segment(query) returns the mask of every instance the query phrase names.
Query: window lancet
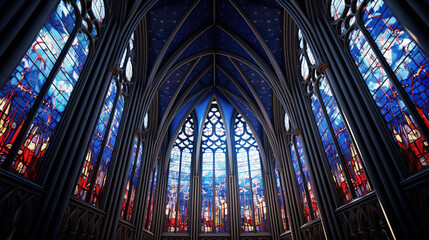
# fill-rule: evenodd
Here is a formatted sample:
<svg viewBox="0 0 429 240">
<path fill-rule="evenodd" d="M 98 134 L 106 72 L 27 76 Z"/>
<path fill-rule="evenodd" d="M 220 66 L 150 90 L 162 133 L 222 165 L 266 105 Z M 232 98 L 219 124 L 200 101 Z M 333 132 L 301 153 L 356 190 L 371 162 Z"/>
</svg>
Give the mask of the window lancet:
<svg viewBox="0 0 429 240">
<path fill-rule="evenodd" d="M 79 23 L 75 21 L 81 13 L 68 2 L 64 0 L 59 3 L 46 22 L 25 54 L 20 63 L 11 75 L 0 92 L 0 127 L 3 129 L 0 134 L 0 163 L 2 168 L 9 169 L 25 178 L 34 181 L 43 163 L 43 158 L 52 140 L 85 64 L 90 52 L 90 42 L 93 41 L 93 36 L 88 36 L 85 32 L 91 21 Z M 98 7 L 104 6 L 103 1 L 99 1 Z M 98 25 L 95 21 L 91 24 Z M 98 35 L 94 31 L 93 35 Z M 62 63 L 56 65 L 58 61 Z"/>
<path fill-rule="evenodd" d="M 77 183 L 74 194 L 77 197 L 83 200 L 88 201 L 93 205 L 100 206 L 102 195 L 104 189 L 109 167 L 119 130 L 120 124 L 125 107 L 125 98 L 127 90 L 126 80 L 123 73 L 125 65 L 121 65 L 121 74 L 116 78 L 112 78 L 98 120 L 88 151 L 83 164 L 82 170 Z M 132 36 L 129 44 L 133 43 L 134 40 Z M 126 54 L 130 58 L 132 54 L 126 53 Z"/>
<path fill-rule="evenodd" d="M 310 101 L 317 126 L 331 171 L 332 175 L 339 198 L 342 204 L 349 202 L 354 198 L 359 197 L 367 193 L 371 190 L 358 153 L 354 143 L 351 138 L 343 117 L 326 77 L 323 74 L 316 77 L 315 68 L 315 61 L 310 49 L 305 42 L 299 30 L 298 39 L 300 42 L 300 54 L 301 66 L 309 73 L 303 76 L 305 81 L 309 86 L 307 89 L 310 96 Z"/>
<path fill-rule="evenodd" d="M 392 135 L 403 155 L 410 172 L 414 173 L 428 167 L 429 153 L 429 145 L 427 139 L 427 134 L 429 126 L 429 90 L 425 82 L 428 78 L 429 60 L 423 53 L 411 36 L 398 21 L 382 0 L 358 1 L 351 6 L 342 0 L 330 1 L 331 16 L 337 25 L 339 35 L 345 34 L 344 41 L 364 80 Z M 363 12 L 361 16 L 356 15 L 362 7 Z"/>
<path fill-rule="evenodd" d="M 285 232 L 289 230 L 289 219 L 287 214 L 286 199 L 285 197 L 284 199 L 284 194 L 283 190 L 284 188 L 282 187 L 281 180 L 279 175 L 279 171 L 277 167 L 277 163 L 275 161 L 274 164 L 274 168 L 277 191 L 279 202 L 281 218 L 282 218 L 282 222 L 283 232 Z"/>
<path fill-rule="evenodd" d="M 238 182 L 241 213 L 241 232 L 264 232 L 268 231 L 267 226 L 267 221 L 265 200 L 261 163 L 258 146 L 252 132 L 243 117 L 239 114 L 236 118 L 234 126 L 235 135 L 234 139 L 237 159 L 237 176 Z"/>
<path fill-rule="evenodd" d="M 158 169 L 158 164 L 157 164 L 155 169 L 151 169 L 150 173 L 149 186 L 147 198 L 146 208 L 144 220 L 144 228 L 149 231 L 153 231 L 152 230 L 153 212 L 155 200 L 155 194 L 157 181 Z"/>
<path fill-rule="evenodd" d="M 143 155 L 143 142 L 138 136 L 134 136 L 134 141 L 132 155 L 129 168 L 127 184 L 125 190 L 121 212 L 120 217 L 130 222 L 132 217 L 136 191 L 139 177 L 141 162 Z"/>
<path fill-rule="evenodd" d="M 290 148 L 291 155 L 297 183 L 300 196 L 301 202 L 303 209 L 303 215 L 306 222 L 310 221 L 317 218 L 320 216 L 317 202 L 315 196 L 311 177 L 310 176 L 307 164 L 307 161 L 304 155 L 304 152 L 300 137 L 301 136 L 294 136 L 294 141 Z"/>
<path fill-rule="evenodd" d="M 227 200 L 227 169 L 226 154 L 227 144 L 225 128 L 217 103 L 214 101 L 211 106 L 203 127 L 202 144 L 202 183 L 201 206 L 201 232 L 206 233 L 212 233 L 227 232 L 228 209 Z"/>
<path fill-rule="evenodd" d="M 168 181 L 165 217 L 164 232 L 188 232 L 188 222 L 189 218 L 188 211 L 188 206 L 190 194 L 191 166 L 192 159 L 194 148 L 194 120 L 190 114 L 181 128 L 171 151 L 170 158 L 170 163 Z"/>
</svg>

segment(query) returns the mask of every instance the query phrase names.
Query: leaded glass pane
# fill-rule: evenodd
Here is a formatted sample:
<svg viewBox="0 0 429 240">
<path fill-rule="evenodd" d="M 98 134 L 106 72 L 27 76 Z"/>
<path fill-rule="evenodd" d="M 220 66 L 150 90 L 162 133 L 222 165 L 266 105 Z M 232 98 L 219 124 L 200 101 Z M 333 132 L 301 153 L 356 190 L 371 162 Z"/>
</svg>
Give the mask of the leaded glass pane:
<svg viewBox="0 0 429 240">
<path fill-rule="evenodd" d="M 410 172 L 414 173 L 428 167 L 429 145 L 422 132 L 427 130 L 429 126 L 429 100 L 427 80 L 429 67 L 427 58 L 411 36 L 393 15 L 383 0 L 372 0 L 365 2 L 360 0 L 353 3 L 348 13 L 350 21 L 348 25 L 352 27 L 347 39 L 349 50 L 375 102 L 402 154 Z M 363 8 L 361 20 L 356 22 L 353 15 L 358 7 Z M 340 11 L 335 7 L 339 1 L 331 1 L 331 7 L 336 15 Z M 418 127 L 416 121 L 420 117 L 422 124 Z"/>
<path fill-rule="evenodd" d="M 28 114 L 38 99 L 41 91 L 47 87 L 45 83 L 51 72 L 74 28 L 76 18 L 73 7 L 65 1 L 60 1 L 57 7 L 51 14 L 22 59 L 0 92 L 0 129 L 0 165 L 4 162 L 10 150 L 23 127 Z M 82 36 L 82 41 L 77 36 L 73 41 L 73 47 L 68 50 L 66 59 L 62 62 L 60 71 L 54 81 L 54 86 L 50 86 L 47 96 L 43 100 L 42 106 L 29 131 L 12 165 L 12 170 L 24 177 L 34 181 L 40 168 L 42 158 L 55 132 L 55 128 L 59 122 L 69 99 L 71 93 L 79 76 L 75 74 L 75 70 L 79 74 L 86 60 L 88 53 L 87 48 L 89 44 L 86 36 Z M 42 108 L 49 112 L 44 113 Z M 70 63 L 70 67 L 65 66 Z"/>
<path fill-rule="evenodd" d="M 289 220 L 287 214 L 287 209 L 284 200 L 283 195 L 283 191 L 281 185 L 279 174 L 279 173 L 277 170 L 277 165 L 275 161 L 275 167 L 274 165 L 275 170 L 276 186 L 277 186 L 278 196 L 280 208 L 281 215 L 282 219 L 282 223 L 283 231 L 285 232 L 289 230 Z"/>
<path fill-rule="evenodd" d="M 227 186 L 226 163 L 226 137 L 224 124 L 217 104 L 213 101 L 203 128 L 202 155 L 202 184 L 201 207 L 201 230 L 203 233 L 218 232 L 227 232 L 227 218 L 228 214 L 227 199 Z"/>
<path fill-rule="evenodd" d="M 302 144 L 299 136 L 294 136 L 295 144 L 291 145 L 291 155 L 296 178 L 299 192 L 303 209 L 303 214 L 306 221 L 310 221 L 319 217 L 319 212 L 317 203 L 314 192 L 312 181 L 309 172 L 306 159 L 304 155 Z"/>
<path fill-rule="evenodd" d="M 235 146 L 237 157 L 237 166 L 241 215 L 241 232 L 263 232 L 268 231 L 266 219 L 266 210 L 260 158 L 258 147 L 252 132 L 242 116 L 239 114 L 236 118 L 234 126 L 235 136 Z"/>
<path fill-rule="evenodd" d="M 138 140 L 139 140 L 137 136 L 135 136 L 134 139 L 134 141 L 132 153 L 132 157 L 130 163 L 128 175 L 127 182 L 123 199 L 123 202 L 120 215 L 121 218 L 124 218 L 127 209 L 127 205 L 129 201 L 130 195 L 130 187 L 131 182 L 132 174 L 134 170 L 134 166 L 135 160 L 137 156 L 138 146 Z"/>
<path fill-rule="evenodd" d="M 147 229 L 149 231 L 153 230 L 152 229 L 153 211 L 155 199 L 155 194 L 157 179 L 158 169 L 158 165 L 156 165 L 156 167 L 155 172 L 151 172 L 151 176 L 150 180 L 148 197 L 145 217 L 145 229 Z"/>
<path fill-rule="evenodd" d="M 189 116 L 181 128 L 172 149 L 170 156 L 170 162 L 166 204 L 164 230 L 166 232 L 179 232 L 183 233 L 188 231 L 188 225 L 189 215 L 188 206 L 190 194 L 191 166 L 193 151 L 194 127 L 193 118 Z"/>
<path fill-rule="evenodd" d="M 377 57 L 360 30 L 356 29 L 349 35 L 349 44 L 350 52 L 363 77 L 368 88 L 381 114 L 384 118 L 390 131 L 402 152 L 410 171 L 415 172 L 419 171 L 428 166 L 429 152 L 429 145 L 427 141 L 416 124 L 407 107 L 398 93 Z"/>
<path fill-rule="evenodd" d="M 99 165 L 94 185 L 93 194 L 92 194 L 90 202 L 98 207 L 100 205 L 101 195 L 103 191 L 108 170 L 110 165 L 110 161 L 112 156 L 118 132 L 121 119 L 124 109 L 124 96 L 120 94 L 113 117 L 113 121 L 106 141 L 106 145 Z"/>
</svg>

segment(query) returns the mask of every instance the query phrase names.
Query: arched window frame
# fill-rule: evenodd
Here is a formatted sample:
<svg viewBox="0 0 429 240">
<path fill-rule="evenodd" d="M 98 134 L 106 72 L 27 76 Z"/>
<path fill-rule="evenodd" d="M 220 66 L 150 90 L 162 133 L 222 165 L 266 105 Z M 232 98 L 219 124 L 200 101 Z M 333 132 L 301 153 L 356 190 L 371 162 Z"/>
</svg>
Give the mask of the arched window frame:
<svg viewBox="0 0 429 240">
<path fill-rule="evenodd" d="M 429 168 L 429 146 L 428 142 L 429 132 L 429 123 L 427 116 L 421 108 L 421 114 L 407 92 L 402 86 L 407 83 L 401 83 L 395 71 L 401 72 L 401 67 L 404 63 L 406 58 L 400 61 L 395 62 L 396 71 L 392 68 L 378 46 L 376 41 L 367 30 L 363 17 L 367 6 L 374 1 L 366 0 L 359 0 L 350 2 L 342 0 L 331 0 L 327 2 L 327 7 L 326 11 L 331 22 L 335 29 L 336 33 L 343 42 L 346 50 L 356 64 L 353 54 L 351 54 L 350 41 L 349 39 L 355 32 L 363 38 L 368 46 L 364 50 L 360 49 L 366 55 L 374 55 L 373 64 L 377 64 L 378 74 L 368 66 L 369 70 L 362 77 L 366 88 L 377 107 L 379 113 L 384 121 L 387 130 L 396 143 L 397 147 L 402 154 L 404 160 L 399 162 L 401 170 L 404 169 L 410 175 Z M 396 112 L 379 107 L 372 92 L 368 87 L 366 82 L 369 77 L 376 74 L 382 75 L 384 82 L 375 90 L 383 89 L 386 96 L 394 98 L 394 101 L 398 102 L 396 108 L 400 109 Z M 408 50 L 408 46 L 413 46 L 414 55 L 406 55 L 413 57 L 418 54 L 427 62 L 429 61 L 412 38 L 412 35 L 407 33 L 405 28 L 399 28 L 401 25 L 391 13 L 389 16 L 389 26 L 394 25 L 399 26 L 395 29 L 396 35 L 401 29 L 403 34 L 408 34 L 410 41 L 407 45 L 402 47 L 403 51 Z M 396 127 L 402 131 L 408 131 L 404 128 L 412 129 L 405 136 L 396 131 Z M 394 117 L 387 117 L 388 119 L 395 118 L 399 125 L 393 120 L 387 121 L 386 117 L 387 113 Z M 391 93 L 386 93 L 384 85 L 389 86 Z M 420 68 L 424 72 L 428 72 L 421 68 L 428 65 L 424 63 Z M 414 72 L 408 71 L 412 75 L 421 73 L 419 72 Z M 362 75 L 361 69 L 357 65 L 360 75 Z M 413 152 L 408 158 L 407 152 Z M 379 2 L 386 4 L 381 0 L 377 0 Z M 386 5 L 388 13 L 390 10 Z M 416 90 L 411 86 L 412 91 Z M 391 23 L 393 18 L 394 24 Z M 370 71 L 370 75 L 366 74 Z"/>
<path fill-rule="evenodd" d="M 195 149 L 196 149 L 198 129 L 197 120 L 194 113 L 190 113 L 187 117 L 184 118 L 179 125 L 172 138 L 171 145 L 168 150 L 166 159 L 168 159 L 169 163 L 167 169 L 170 169 L 171 159 L 171 153 L 176 144 L 180 132 L 185 131 L 185 127 L 186 123 L 191 122 L 193 130 L 193 140 L 190 146 L 183 147 L 180 151 L 179 175 L 178 179 L 179 179 L 177 186 L 176 193 L 175 212 L 175 216 L 174 231 L 170 231 L 166 228 L 172 226 L 166 226 L 167 222 L 171 221 L 168 216 L 164 214 L 163 219 L 164 219 L 163 224 L 163 233 L 189 233 L 189 227 L 188 229 L 190 219 L 189 216 L 186 222 L 186 231 L 177 231 L 178 225 L 179 206 L 177 193 L 179 192 L 181 185 L 180 183 L 182 159 L 182 155 L 184 148 L 191 148 L 192 152 L 191 154 L 190 175 L 192 177 L 194 165 L 195 156 L 196 152 Z M 191 190 L 192 178 L 190 180 L 190 186 L 189 199 L 192 199 L 193 195 Z M 168 175 L 167 182 L 170 178 Z M 167 183 L 167 190 L 168 188 L 168 181 Z M 188 206 L 190 202 L 188 199 Z M 167 202 L 164 207 L 166 208 Z"/>
<path fill-rule="evenodd" d="M 302 137 L 302 130 L 295 130 L 291 136 L 289 145 L 289 149 L 293 167 L 295 178 L 295 182 L 297 187 L 300 204 L 302 208 L 302 216 L 305 223 L 319 218 L 320 216 L 318 205 L 314 191 L 313 183 L 311 177 L 309 173 L 309 167 L 306 154 L 304 148 L 301 137 Z M 297 172 L 299 172 L 301 179 L 302 183 L 299 182 Z M 304 171 L 303 162 L 305 163 L 307 171 Z M 306 213 L 306 205 L 308 208 L 308 213 Z M 303 192 L 300 192 L 300 188 L 303 188 Z M 310 177 L 310 183 L 308 181 Z"/>
<path fill-rule="evenodd" d="M 290 223 L 288 203 L 288 200 L 286 192 L 286 186 L 284 185 L 285 171 L 283 167 L 279 167 L 275 158 L 272 159 L 274 169 L 273 170 L 274 174 L 273 175 L 277 193 L 276 192 L 279 207 L 278 211 L 282 220 L 281 225 L 281 232 L 287 232 L 291 230 Z M 291 125 L 289 113 L 285 112 L 284 117 L 284 121 L 283 121 L 285 129 L 285 135 L 290 137 L 291 133 Z"/>
<path fill-rule="evenodd" d="M 44 174 L 39 174 L 40 171 L 48 171 L 52 165 L 52 161 L 44 161 L 50 144 L 55 141 L 56 133 L 63 117 L 66 113 L 68 104 L 75 89 L 82 85 L 82 81 L 78 81 L 87 67 L 85 67 L 95 48 L 95 42 L 101 32 L 101 22 L 105 18 L 103 0 L 96 1 L 103 10 L 98 13 L 99 19 L 94 18 L 93 10 L 97 7 L 86 7 L 92 2 L 88 1 L 62 0 L 52 11 L 50 16 L 29 48 L 18 66 L 9 78 L 20 77 L 26 80 L 26 75 L 20 73 L 20 69 L 27 72 L 30 68 L 24 68 L 26 62 L 31 62 L 32 49 L 41 57 L 35 46 L 44 47 L 49 50 L 43 52 L 46 58 L 53 58 L 51 69 L 44 73 L 46 69 L 46 59 L 42 60 L 43 66 L 38 67 L 37 86 L 22 86 L 30 91 L 39 92 L 34 94 L 35 101 L 27 101 L 26 107 L 22 109 L 21 117 L 26 119 L 13 119 L 20 124 L 12 129 L 17 129 L 13 134 L 13 139 L 3 139 L 7 142 L 0 149 L 3 153 L 0 162 L 2 168 L 35 182 L 43 182 Z M 69 13 L 73 12 L 74 23 L 69 22 L 63 23 L 64 19 L 57 15 L 67 8 Z M 49 47 L 41 34 L 45 36 L 51 36 L 53 45 Z M 69 70 L 62 66 L 64 62 L 74 67 L 71 71 L 75 75 L 70 75 Z M 54 119 L 55 114 L 55 120 L 45 122 L 43 118 L 44 113 Z M 81 46 L 85 55 L 80 55 L 76 52 Z M 68 35 L 64 36 L 59 33 L 60 30 L 67 31 Z M 58 48 L 59 52 L 54 54 L 50 48 Z M 78 68 L 74 68 L 76 61 L 83 65 Z M 1 99 L 2 107 L 6 107 L 7 112 L 10 110 Z M 79 55 L 75 60 L 68 53 Z M 2 120 L 9 120 L 9 116 L 2 115 Z M 61 85 L 61 81 L 68 81 L 69 85 Z M 57 26 L 46 31 L 48 25 Z M 28 81 L 34 81 L 33 77 L 29 76 Z M 64 96 L 62 92 L 72 90 Z M 8 85 L 9 81 L 4 84 L 3 89 Z M 60 96 L 64 102 L 56 99 Z M 24 100 L 17 97 L 16 101 Z M 58 108 L 53 105 L 61 104 Z M 62 40 L 62 47 L 58 46 Z M 83 40 L 87 45 L 82 45 Z M 56 122 L 51 126 L 52 121 Z M 73 62 L 69 63 L 71 58 Z"/>
<path fill-rule="evenodd" d="M 121 210 L 120 217 L 121 218 L 129 222 L 133 222 L 134 220 L 133 211 L 134 213 L 134 203 L 136 200 L 136 195 L 139 190 L 141 175 L 141 169 L 143 160 L 144 148 L 144 139 L 141 131 L 135 130 L 133 136 L 133 142 L 131 154 L 131 158 L 129 163 L 127 183 L 125 189 L 122 206 Z"/>
<path fill-rule="evenodd" d="M 316 60 L 310 48 L 302 35 L 301 30 L 298 30 L 299 52 L 299 57 L 303 82 L 306 87 L 308 101 L 312 109 L 312 113 L 315 119 L 319 135 L 330 171 L 334 181 L 335 189 L 338 194 L 338 198 L 341 204 L 345 204 L 356 198 L 362 196 L 372 191 L 365 173 L 361 155 L 357 150 L 356 144 L 344 119 L 343 114 L 336 100 L 335 95 L 332 91 L 327 76 L 325 76 L 325 70 L 329 67 L 329 63 L 323 63 L 316 67 Z M 338 139 L 339 131 L 337 135 L 334 129 L 334 125 L 330 114 L 335 114 L 334 106 L 329 110 L 325 104 L 325 100 L 322 96 L 321 89 L 321 84 L 325 84 L 324 89 L 328 89 L 331 94 L 330 103 L 338 108 L 337 116 L 334 121 L 338 121 L 345 126 L 342 131 L 347 138 L 347 146 L 341 146 Z M 348 151 L 349 153 L 348 157 L 344 154 Z M 358 181 L 364 181 L 361 185 Z M 320 128 L 324 128 L 322 133 Z M 327 125 L 324 126 L 323 121 Z"/>
<path fill-rule="evenodd" d="M 227 206 L 231 203 L 231 197 L 228 193 L 229 179 L 230 167 L 230 155 L 231 137 L 226 122 L 222 108 L 221 104 L 217 98 L 213 97 L 208 106 L 204 115 L 204 119 L 208 121 L 208 116 L 212 109 L 215 105 L 220 114 L 220 118 L 223 123 L 224 130 L 225 136 L 225 153 L 226 176 L 226 180 L 225 182 L 226 186 L 226 190 Z M 215 234 L 230 233 L 230 217 L 227 218 L 225 224 L 225 231 L 215 231 L 215 224 L 215 211 L 213 207 L 211 212 L 213 219 L 212 231 L 208 232 L 204 232 L 202 224 L 200 226 L 200 235 L 209 234 L 207 235 Z M 199 173 L 201 177 L 201 188 L 203 188 L 203 159 L 203 141 L 202 137 L 206 122 L 204 120 L 198 141 L 198 146 L 201 146 L 201 149 L 199 159 L 200 162 L 199 165 L 200 166 Z M 203 222 L 202 209 L 203 205 L 204 204 L 200 203 L 200 218 Z M 218 148 L 216 151 L 212 151 L 213 153 L 213 163 L 215 162 L 215 158 Z M 213 205 L 215 201 L 215 195 L 213 189 Z M 213 173 L 213 182 L 215 182 L 215 173 Z M 230 212 L 229 211 L 228 206 L 226 211 Z M 215 164 L 213 164 L 214 169 Z M 224 215 L 229 215 L 228 213 Z M 212 170 L 215 172 L 215 169 Z M 202 196 L 201 201 L 202 203 Z M 215 128 L 215 126 L 212 127 Z"/>
<path fill-rule="evenodd" d="M 280 174 L 281 175 L 285 173 L 283 173 L 284 169 L 278 167 L 276 162 L 274 159 L 274 178 L 277 189 L 277 196 L 279 207 L 280 216 L 282 221 L 281 226 L 281 232 L 286 232 L 290 231 L 290 222 L 288 212 L 289 214 L 288 208 L 286 203 L 287 201 L 285 193 L 285 189 L 286 189 L 281 180 Z"/>
<path fill-rule="evenodd" d="M 119 68 L 117 74 L 113 76 L 109 89 L 107 90 L 104 103 L 100 111 L 97 123 L 93 132 L 92 139 L 88 147 L 87 154 L 83 163 L 82 170 L 79 176 L 74 194 L 78 198 L 99 207 L 103 204 L 103 191 L 105 187 L 109 185 L 107 181 L 107 177 L 110 172 L 109 169 L 110 165 L 116 145 L 116 139 L 121 130 L 122 117 L 128 105 L 129 87 L 132 83 L 133 79 L 127 75 L 127 63 L 130 62 L 134 65 L 134 48 L 132 47 L 134 42 L 134 35 L 132 35 L 125 51 Z M 104 124 L 99 121 L 103 121 L 100 114 L 105 113 L 105 109 L 110 107 L 109 97 L 112 93 L 111 90 L 115 90 L 115 98 L 109 112 L 109 118 L 107 123 L 102 130 L 105 133 L 96 132 L 99 123 Z M 100 149 L 96 159 L 91 159 L 89 154 L 93 144 L 101 137 Z M 84 184 L 89 176 L 91 176 L 88 189 L 82 194 L 82 184 Z M 103 174 L 98 174 L 99 171 L 105 167 Z M 104 166 L 99 164 L 103 163 L 103 160 L 106 160 Z M 105 151 L 111 151 L 109 156 L 104 155 L 109 153 Z M 94 189 L 98 189 L 99 191 L 94 193 Z M 88 173 L 88 167 L 92 167 L 91 168 Z M 116 137 L 111 138 L 114 134 Z M 112 144 L 110 140 L 114 141 Z"/>
<path fill-rule="evenodd" d="M 146 207 L 144 219 L 144 229 L 152 233 L 153 213 L 155 203 L 156 189 L 158 174 L 158 163 L 156 163 L 156 167 L 154 168 L 150 168 L 149 178 L 149 182 L 148 197 L 146 203 Z"/>
<path fill-rule="evenodd" d="M 244 229 L 243 231 L 243 218 L 240 220 L 241 226 L 241 233 L 258 233 L 269 232 L 267 208 L 265 198 L 265 180 L 263 174 L 263 170 L 262 157 L 259 148 L 257 140 L 253 133 L 254 132 L 248 120 L 245 116 L 241 114 L 236 111 L 232 118 L 231 127 L 231 145 L 233 149 L 234 161 L 234 173 L 236 177 L 238 189 L 239 190 L 238 195 L 239 196 L 238 203 L 240 204 L 240 211 L 242 207 L 241 205 L 240 188 L 240 184 L 241 179 L 238 170 L 238 157 L 239 151 L 238 146 L 241 145 L 238 141 L 242 141 L 247 142 L 244 144 L 249 144 L 249 147 L 240 146 L 240 149 L 244 149 L 246 151 L 248 170 L 248 176 L 250 180 L 251 203 L 250 205 L 252 209 L 252 229 L 251 231 Z M 255 205 L 254 201 L 255 196 L 253 180 L 254 178 L 251 174 L 252 170 L 250 164 L 250 152 L 251 148 L 255 148 L 257 151 L 259 156 L 260 172 L 260 179 L 263 189 L 263 210 L 264 212 L 262 218 L 264 222 L 259 222 L 260 226 L 255 226 L 256 220 Z M 245 125 L 243 127 L 245 132 L 249 135 L 248 139 L 241 138 L 237 139 L 236 131 L 237 125 L 237 120 L 243 123 Z M 257 230 L 257 227 L 261 228 L 262 225 L 263 230 Z M 249 143 L 252 139 L 254 143 Z M 241 213 L 241 210 L 239 215 L 242 217 Z"/>
</svg>

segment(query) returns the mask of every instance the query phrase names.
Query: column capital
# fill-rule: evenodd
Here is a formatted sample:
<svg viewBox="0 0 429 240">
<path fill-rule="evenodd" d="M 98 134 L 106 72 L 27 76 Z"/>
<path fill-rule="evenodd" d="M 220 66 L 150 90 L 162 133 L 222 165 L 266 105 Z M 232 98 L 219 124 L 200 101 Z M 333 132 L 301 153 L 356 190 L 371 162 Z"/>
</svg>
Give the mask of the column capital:
<svg viewBox="0 0 429 240">
<path fill-rule="evenodd" d="M 107 68 L 107 70 L 113 74 L 113 76 L 115 76 L 119 75 L 119 73 L 120 69 L 116 66 L 109 65 Z"/>
<path fill-rule="evenodd" d="M 316 69 L 318 75 L 323 74 L 325 73 L 326 69 L 331 67 L 330 63 L 328 62 L 324 62 L 322 63 L 318 66 L 317 71 Z"/>
</svg>

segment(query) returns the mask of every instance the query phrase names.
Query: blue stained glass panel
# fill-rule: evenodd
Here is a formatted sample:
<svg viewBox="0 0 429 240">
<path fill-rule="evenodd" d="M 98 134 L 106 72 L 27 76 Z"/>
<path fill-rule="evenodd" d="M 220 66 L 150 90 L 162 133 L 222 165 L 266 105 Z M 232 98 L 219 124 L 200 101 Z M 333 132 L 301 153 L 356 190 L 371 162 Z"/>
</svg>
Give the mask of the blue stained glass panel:
<svg viewBox="0 0 429 240">
<path fill-rule="evenodd" d="M 117 103 L 110 130 L 106 141 L 106 145 L 99 165 L 93 190 L 90 202 L 96 206 L 100 206 L 101 195 L 103 191 L 108 169 L 110 165 L 110 161 L 112 156 L 121 120 L 124 109 L 125 100 L 123 95 L 120 95 Z M 133 196 L 130 197 L 133 198 Z"/>
<path fill-rule="evenodd" d="M 137 187 L 139 176 L 140 169 L 142 157 L 143 157 L 143 143 L 140 143 L 139 152 L 138 151 L 138 156 L 135 160 L 134 176 L 133 177 L 132 182 L 132 186 L 131 191 L 129 195 L 129 201 L 126 218 L 127 221 L 131 221 L 131 219 L 134 208 L 135 195 Z M 134 166 L 129 166 L 132 167 Z"/>
<path fill-rule="evenodd" d="M 352 198 L 342 166 L 330 131 L 328 128 L 328 124 L 325 119 L 323 111 L 319 101 L 315 93 L 312 93 L 311 99 L 313 114 L 316 119 L 316 123 L 318 127 L 319 132 L 325 151 L 329 164 L 336 188 L 341 202 L 345 203 L 351 200 Z"/>
<path fill-rule="evenodd" d="M 150 181 L 154 184 L 148 186 L 153 186 L 148 190 L 150 191 L 149 195 L 150 197 L 148 203 L 146 212 L 145 227 L 148 231 L 151 231 L 152 229 L 153 211 L 155 199 L 155 194 L 157 179 L 158 169 L 158 165 L 156 165 L 156 168 L 153 176 L 153 180 Z"/>
<path fill-rule="evenodd" d="M 275 170 L 276 186 L 277 186 L 278 196 L 281 214 L 282 220 L 283 231 L 286 232 L 289 228 L 289 224 L 288 226 L 289 220 L 287 214 L 286 206 L 284 201 L 283 198 L 283 191 L 281 186 L 279 174 L 277 170 L 277 165 L 275 161 L 275 167 L 274 165 Z"/>
<path fill-rule="evenodd" d="M 420 49 L 414 40 L 401 24 L 397 20 L 384 2 L 379 0 L 377 1 L 370 1 L 367 5 L 363 17 L 364 24 L 366 29 L 370 34 L 397 78 L 414 105 L 420 116 L 423 120 L 427 127 L 429 127 L 429 83 L 428 79 L 429 67 L 429 60 Z"/>
<path fill-rule="evenodd" d="M 262 177 L 261 162 L 257 144 L 253 134 L 248 125 L 242 116 L 238 114 L 235 120 L 234 128 L 235 136 L 234 135 L 237 160 L 239 192 L 241 211 L 241 232 L 263 232 L 268 231 L 266 219 L 266 210 Z"/>
<path fill-rule="evenodd" d="M 201 208 L 202 214 L 202 219 L 201 228 L 202 232 L 213 232 L 213 218 L 212 213 L 213 209 L 213 189 L 214 185 L 213 178 L 213 158 L 214 154 L 211 150 L 207 150 L 207 151 L 203 153 L 202 188 L 202 192 L 201 196 L 202 200 Z"/>
<path fill-rule="evenodd" d="M 123 198 L 123 202 L 121 210 L 120 217 L 123 218 L 125 217 L 126 207 L 126 205 L 128 202 L 130 190 L 130 185 L 132 173 L 134 169 L 134 163 L 137 156 L 138 144 L 138 138 L 136 135 L 134 138 L 133 150 L 132 153 L 132 157 L 130 163 L 128 175 L 127 184 L 125 190 L 124 196 Z"/>
<path fill-rule="evenodd" d="M 21 146 L 13 164 L 13 170 L 27 178 L 35 181 L 35 179 L 43 157 L 54 135 L 63 114 L 72 92 L 78 80 L 81 71 L 85 64 L 88 54 L 89 40 L 85 34 L 79 33 L 84 39 L 83 43 L 77 36 L 75 39 L 64 60 L 61 65 L 60 70 L 49 89 L 35 117 L 23 143 Z"/>
<path fill-rule="evenodd" d="M 344 0 L 331 0 L 331 9 L 330 7 L 331 13 L 331 18 L 334 18 L 332 19 L 337 20 L 341 15 L 344 12 L 345 6 Z"/>
<path fill-rule="evenodd" d="M 94 168 L 102 147 L 103 138 L 108 127 L 108 123 L 111 115 L 115 99 L 117 95 L 117 87 L 116 80 L 112 78 L 103 106 L 103 108 L 99 116 L 95 131 L 87 154 L 84 163 L 75 191 L 75 196 L 82 199 L 86 199 L 87 194 L 90 187 L 92 177 L 94 173 Z"/>
<path fill-rule="evenodd" d="M 294 139 L 296 139 L 296 143 L 297 151 L 299 156 L 299 160 L 301 163 L 302 170 L 303 176 L 304 177 L 307 184 L 307 186 L 306 186 L 309 196 L 309 201 L 313 210 L 313 214 L 314 214 L 313 218 L 318 218 L 319 216 L 319 212 L 317 202 L 315 196 L 311 177 L 310 176 L 308 168 L 306 159 L 304 155 L 304 151 L 302 145 L 301 140 L 299 136 L 298 136 Z"/>
<path fill-rule="evenodd" d="M 168 184 L 167 203 L 165 215 L 164 232 L 188 232 L 188 206 L 190 194 L 191 166 L 193 149 L 194 129 L 193 120 L 191 116 L 189 116 L 180 130 L 171 152 L 170 159 L 169 180 Z"/>
<path fill-rule="evenodd" d="M 294 170 L 297 183 L 298 189 L 300 196 L 301 202 L 303 209 L 303 214 L 306 221 L 311 221 L 312 217 L 310 213 L 305 187 L 303 180 L 302 174 L 301 173 L 301 169 L 299 165 L 298 159 L 294 145 L 291 145 L 290 148 L 293 165 Z"/>
<path fill-rule="evenodd" d="M 349 47 L 351 55 L 359 69 L 368 88 L 381 114 L 384 118 L 391 133 L 398 145 L 404 157 L 410 172 L 418 172 L 428 166 L 429 152 L 429 144 L 422 134 L 397 91 L 391 82 L 382 66 L 360 30 L 353 30 L 349 37 Z"/>
<path fill-rule="evenodd" d="M 203 159 L 202 166 L 202 172 L 201 227 L 202 233 L 219 232 L 227 232 L 227 218 L 228 214 L 227 199 L 227 187 L 226 164 L 226 139 L 225 128 L 217 103 L 213 101 L 203 127 L 202 144 Z"/>
<path fill-rule="evenodd" d="M 92 0 L 92 2 L 91 9 L 95 17 L 99 22 L 103 22 L 103 21 L 105 17 L 105 10 L 104 1 L 102 0 Z"/>
<path fill-rule="evenodd" d="M 327 113 L 342 154 L 345 159 L 347 165 L 349 176 L 357 197 L 361 196 L 369 192 L 371 189 L 365 173 L 360 159 L 355 146 L 351 139 L 350 135 L 346 127 L 342 114 L 339 110 L 338 106 L 326 78 L 321 78 L 319 86 L 320 94 L 326 108 Z"/>
<path fill-rule="evenodd" d="M 175 232 L 176 220 L 176 212 L 177 196 L 178 186 L 179 170 L 180 164 L 181 154 L 180 150 L 178 146 L 174 146 L 171 152 L 170 159 L 169 175 L 168 179 L 166 207 L 165 213 L 166 217 L 164 228 L 164 232 Z"/>
<path fill-rule="evenodd" d="M 55 11 L 53 11 L 17 67 L 7 81 L 0 92 L 0 127 L 3 131 L 0 131 L 0 164 L 3 163 L 22 128 L 29 112 L 38 98 L 47 78 L 51 73 L 52 69 L 69 38 L 69 34 L 74 28 L 74 20 L 75 18 L 72 6 L 64 1 L 60 1 Z M 14 171 L 28 179 L 34 180 L 38 172 L 40 164 L 38 157 L 45 152 L 46 147 L 40 137 L 36 132 L 37 137 L 26 141 L 28 145 L 32 151 L 24 153 L 21 148 L 19 154 L 26 154 L 24 161 L 20 156 L 22 161 L 15 161 L 12 167 Z M 61 111 L 62 106 L 58 106 L 59 110 Z M 35 163 L 32 162 L 35 155 Z"/>
</svg>

